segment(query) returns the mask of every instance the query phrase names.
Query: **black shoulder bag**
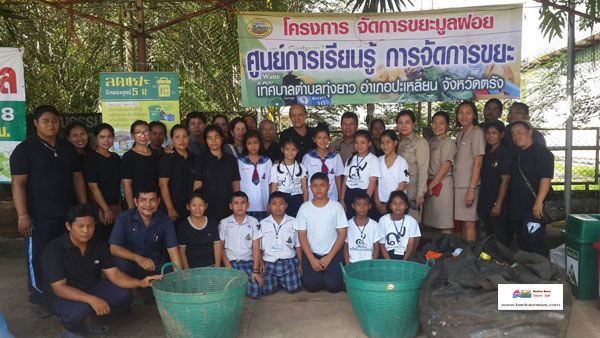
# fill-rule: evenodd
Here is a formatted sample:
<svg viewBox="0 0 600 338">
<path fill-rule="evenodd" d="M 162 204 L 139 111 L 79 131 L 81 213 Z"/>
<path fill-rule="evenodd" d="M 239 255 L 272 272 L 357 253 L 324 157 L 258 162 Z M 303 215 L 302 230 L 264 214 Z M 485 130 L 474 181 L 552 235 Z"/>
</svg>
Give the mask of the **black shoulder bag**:
<svg viewBox="0 0 600 338">
<path fill-rule="evenodd" d="M 566 215 L 564 201 L 562 198 L 557 198 L 553 192 L 551 187 L 543 203 L 542 214 L 543 215 L 542 220 L 545 224 L 550 223 L 565 219 Z M 521 175 L 527 187 L 530 191 L 534 197 L 534 200 L 537 199 L 537 194 L 534 190 L 532 185 L 525 175 L 520 166 L 520 154 L 518 157 L 518 168 Z"/>
</svg>

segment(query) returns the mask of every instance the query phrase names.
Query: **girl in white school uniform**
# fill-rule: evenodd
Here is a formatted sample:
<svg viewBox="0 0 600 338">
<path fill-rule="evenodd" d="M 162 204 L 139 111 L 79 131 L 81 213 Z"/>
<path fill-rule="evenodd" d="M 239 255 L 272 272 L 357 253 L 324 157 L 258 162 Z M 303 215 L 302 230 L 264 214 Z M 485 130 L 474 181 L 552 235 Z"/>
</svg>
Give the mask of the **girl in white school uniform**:
<svg viewBox="0 0 600 338">
<path fill-rule="evenodd" d="M 320 124 L 315 128 L 313 140 L 316 144 L 316 148 L 305 154 L 302 160 L 302 164 L 308 170 L 308 180 L 316 173 L 322 172 L 328 176 L 330 187 L 328 193 L 328 198 L 337 201 L 342 199 L 340 194 L 342 189 L 344 169 L 344 165 L 339 154 L 329 151 L 330 133 L 327 125 Z M 311 189 L 308 189 L 310 201 L 314 198 Z"/>
<path fill-rule="evenodd" d="M 238 159 L 238 164 L 240 176 L 240 190 L 244 192 L 248 195 L 249 203 L 247 214 L 257 218 L 259 221 L 266 217 L 269 194 L 269 186 L 272 163 L 268 157 L 259 154 L 261 147 L 262 149 L 259 132 L 252 130 L 247 132 L 244 138 L 244 155 Z"/>
<path fill-rule="evenodd" d="M 380 233 L 384 236 L 380 241 L 380 248 L 381 256 L 386 259 L 408 260 L 415 251 L 418 243 L 417 240 L 421 235 L 418 222 L 412 216 L 408 215 L 408 211 L 409 201 L 407 195 L 402 191 L 395 191 L 390 194 L 388 205 L 390 213 L 381 217 L 379 221 Z"/>
<path fill-rule="evenodd" d="M 375 201 L 376 207 L 381 215 L 388 213 L 387 204 L 390 194 L 394 191 L 405 191 L 406 187 L 409 182 L 409 176 L 408 165 L 405 159 L 401 156 L 397 154 L 397 150 L 398 140 L 396 132 L 392 130 L 385 130 L 380 137 L 380 147 L 385 155 L 379 157 L 381 176 L 378 181 L 377 189 L 375 195 Z"/>
<path fill-rule="evenodd" d="M 306 168 L 295 159 L 299 150 L 297 143 L 292 138 L 280 140 L 283 157 L 282 161 L 272 166 L 271 170 L 270 189 L 270 193 L 278 191 L 283 193 L 288 206 L 286 212 L 289 216 L 296 217 L 298 210 L 303 203 L 308 200 L 308 189 L 307 180 L 308 174 Z"/>
<path fill-rule="evenodd" d="M 381 176 L 379 160 L 376 156 L 369 152 L 369 148 L 371 145 L 371 136 L 369 132 L 365 130 L 360 130 L 356 132 L 354 140 L 355 152 L 347 161 L 344 171 L 344 181 L 342 187 L 342 192 L 343 200 L 340 201 L 345 208 L 348 220 L 356 215 L 355 211 L 351 207 L 355 197 L 361 192 L 365 192 L 371 198 L 373 198 L 377 185 L 377 179 Z M 371 207 L 368 216 L 373 219 L 378 219 L 380 215 L 375 208 Z"/>
</svg>

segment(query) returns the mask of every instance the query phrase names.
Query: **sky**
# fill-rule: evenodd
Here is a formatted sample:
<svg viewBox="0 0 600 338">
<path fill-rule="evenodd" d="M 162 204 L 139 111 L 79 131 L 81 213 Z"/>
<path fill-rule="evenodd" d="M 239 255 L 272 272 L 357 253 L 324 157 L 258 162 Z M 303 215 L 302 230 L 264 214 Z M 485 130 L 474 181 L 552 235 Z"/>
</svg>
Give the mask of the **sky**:
<svg viewBox="0 0 600 338">
<path fill-rule="evenodd" d="M 438 9 L 460 7 L 466 7 L 520 3 L 524 3 L 523 18 L 522 60 L 531 61 L 538 57 L 567 46 L 567 33 L 565 28 L 562 39 L 557 37 L 550 41 L 544 37 L 539 28 L 540 22 L 538 10 L 542 6 L 535 1 L 531 0 L 522 1 L 510 0 L 413 0 L 414 6 L 409 6 L 406 10 L 423 10 Z M 591 35 L 591 31 L 577 31 L 575 35 L 576 42 Z M 600 29 L 596 28 L 594 30 L 596 34 Z"/>
</svg>

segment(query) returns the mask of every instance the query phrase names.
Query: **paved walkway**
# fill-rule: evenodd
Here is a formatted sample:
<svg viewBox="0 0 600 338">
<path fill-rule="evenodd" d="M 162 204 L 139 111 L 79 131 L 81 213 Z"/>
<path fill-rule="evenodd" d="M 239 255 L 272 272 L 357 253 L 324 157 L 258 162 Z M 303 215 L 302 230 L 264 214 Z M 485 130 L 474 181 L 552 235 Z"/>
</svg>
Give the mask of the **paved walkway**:
<svg viewBox="0 0 600 338">
<path fill-rule="evenodd" d="M 347 297 L 346 293 L 331 294 L 325 293 L 310 294 L 306 292 L 290 295 L 284 292 L 279 292 L 273 295 L 256 300 L 247 299 L 243 311 L 238 333 L 239 337 L 257 338 L 270 337 L 348 337 L 364 337 Z M 6 319 L 10 331 L 17 337 L 57 337 L 60 332 L 59 320 L 55 317 L 41 320 L 33 319 L 31 313 L 31 306 L 27 301 L 25 261 L 21 258 L 0 258 L 0 311 Z M 166 337 L 156 307 L 143 305 L 136 296 L 133 309 L 134 317 L 118 318 L 112 322 L 111 333 L 105 337 Z M 600 337 L 600 312 L 595 301 L 581 301 L 575 300 L 567 337 L 572 338 L 589 338 Z M 134 321 L 129 318 L 139 318 Z"/>
</svg>

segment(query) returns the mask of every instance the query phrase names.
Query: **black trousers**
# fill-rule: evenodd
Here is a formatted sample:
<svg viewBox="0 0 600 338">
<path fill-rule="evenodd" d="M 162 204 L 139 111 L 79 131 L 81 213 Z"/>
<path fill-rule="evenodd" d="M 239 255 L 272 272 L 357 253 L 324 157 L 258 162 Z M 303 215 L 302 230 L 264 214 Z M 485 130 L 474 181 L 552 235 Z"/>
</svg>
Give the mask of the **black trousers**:
<svg viewBox="0 0 600 338">
<path fill-rule="evenodd" d="M 485 228 L 487 235 L 494 234 L 499 242 L 508 247 L 510 246 L 514 233 L 514 226 L 509 219 L 508 210 L 508 206 L 503 206 L 500 215 L 496 217 L 492 217 L 489 212 L 478 212 L 480 218 Z"/>
</svg>

